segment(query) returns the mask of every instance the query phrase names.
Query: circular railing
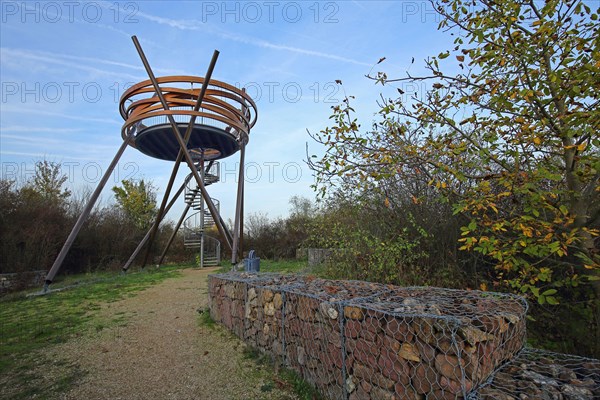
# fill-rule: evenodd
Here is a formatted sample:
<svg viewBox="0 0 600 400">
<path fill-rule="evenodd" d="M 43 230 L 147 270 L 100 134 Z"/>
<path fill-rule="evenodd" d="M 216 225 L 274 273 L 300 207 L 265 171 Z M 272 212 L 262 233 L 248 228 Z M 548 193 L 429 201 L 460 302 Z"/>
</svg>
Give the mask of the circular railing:
<svg viewBox="0 0 600 400">
<path fill-rule="evenodd" d="M 246 92 L 231 85 L 211 78 L 199 111 L 194 110 L 204 79 L 203 77 L 189 76 L 165 76 L 156 79 L 169 109 L 164 108 L 151 81 L 146 80 L 134 85 L 124 92 L 120 100 L 119 107 L 121 115 L 125 121 L 121 133 L 124 141 L 132 130 L 136 128 L 135 136 L 130 143 L 133 147 L 137 147 L 135 139 L 141 135 L 150 128 L 169 124 L 168 116 L 171 115 L 177 124 L 187 124 L 192 116 L 196 117 L 195 126 L 211 127 L 231 136 L 239 143 L 247 143 L 250 131 L 256 122 L 257 114 L 256 104 Z M 194 131 L 192 135 L 201 134 Z"/>
</svg>

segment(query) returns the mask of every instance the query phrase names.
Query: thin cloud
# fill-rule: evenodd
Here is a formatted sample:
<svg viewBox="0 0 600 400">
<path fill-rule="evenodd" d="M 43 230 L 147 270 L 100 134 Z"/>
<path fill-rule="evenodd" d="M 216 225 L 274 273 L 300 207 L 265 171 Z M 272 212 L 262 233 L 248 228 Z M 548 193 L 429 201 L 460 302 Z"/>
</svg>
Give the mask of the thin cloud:
<svg viewBox="0 0 600 400">
<path fill-rule="evenodd" d="M 48 53 L 32 51 L 20 49 L 1 47 L 0 50 L 0 58 L 3 60 L 10 60 L 13 62 L 19 59 L 27 59 L 60 65 L 68 67 L 82 70 L 102 76 L 115 76 L 123 79 L 139 81 L 147 78 L 141 75 L 134 75 L 87 66 L 80 63 L 69 61 L 69 60 L 57 57 Z"/>
<path fill-rule="evenodd" d="M 115 119 L 90 117 L 73 115 L 42 110 L 38 109 L 11 106 L 7 105 L 2 107 L 2 112 L 3 116 L 9 113 L 22 113 L 29 114 L 42 115 L 64 119 L 77 120 L 75 121 L 95 122 L 109 124 L 123 125 L 121 121 Z"/>
<path fill-rule="evenodd" d="M 87 154 L 99 153 L 114 150 L 114 146 L 106 145 L 95 145 L 90 148 L 83 148 L 80 141 L 68 140 L 52 137 L 39 136 L 31 137 L 33 136 L 15 135 L 8 135 L 2 134 L 0 137 L 1 141 L 6 141 L 17 144 L 25 144 L 29 147 L 38 147 L 47 149 L 50 147 L 56 147 L 63 151 L 66 148 L 70 148 L 85 152 Z M 3 152 L 3 154 L 7 152 Z"/>
<path fill-rule="evenodd" d="M 270 49 L 287 51 L 300 54 L 330 59 L 347 63 L 365 66 L 371 66 L 372 64 L 363 62 L 333 54 L 316 51 L 290 46 L 272 43 L 267 41 L 246 36 L 242 36 L 225 33 L 221 33 L 220 35 L 225 38 L 230 39 L 242 43 Z"/>
<path fill-rule="evenodd" d="M 32 132 L 55 133 L 70 133 L 81 132 L 83 129 L 71 128 L 57 128 L 43 127 L 21 126 L 10 126 L 6 127 L 0 127 L 0 132 L 4 133 L 5 132 Z M 2 137 L 8 137 L 11 135 L 4 135 L 3 133 Z M 14 138 L 22 138 L 22 136 L 14 136 Z"/>
<path fill-rule="evenodd" d="M 45 52 L 41 51 L 37 51 L 38 54 L 49 57 L 53 57 L 76 61 L 88 62 L 96 64 L 102 64 L 126 68 L 135 70 L 145 72 L 145 68 L 141 65 L 134 65 L 121 62 L 104 59 L 89 57 L 76 56 L 64 54 L 58 54 Z M 162 74 L 177 74 L 181 72 L 180 70 L 168 69 L 160 68 L 156 68 L 155 71 Z"/>
<path fill-rule="evenodd" d="M 37 158 L 42 159 L 56 158 L 57 159 L 66 159 L 88 161 L 102 161 L 104 160 L 99 160 L 95 158 L 89 157 L 79 157 L 66 154 L 51 153 L 43 152 L 36 153 L 30 152 L 6 151 L 1 152 L 3 155 L 24 156 Z"/>
<path fill-rule="evenodd" d="M 253 37 L 236 35 L 226 32 L 211 29 L 205 24 L 196 20 L 183 20 L 166 18 L 153 15 L 142 12 L 138 12 L 136 15 L 156 23 L 169 26 L 181 30 L 191 30 L 196 31 L 201 30 L 218 36 L 222 38 L 258 47 L 276 50 L 293 52 L 293 53 L 323 58 L 364 66 L 372 66 L 372 63 L 367 63 L 338 55 L 311 50 L 297 47 L 273 43 L 262 39 L 258 39 Z"/>
<path fill-rule="evenodd" d="M 135 15 L 144 18 L 150 21 L 158 23 L 162 25 L 166 25 L 177 29 L 184 30 L 201 30 L 199 26 L 203 25 L 200 21 L 192 20 L 180 20 L 161 17 L 153 15 L 139 11 L 137 11 Z"/>
<path fill-rule="evenodd" d="M 94 159 L 107 157 L 107 154 L 114 152 L 116 147 L 111 145 L 96 145 L 89 147 L 81 147 L 81 141 L 73 140 L 66 140 L 58 138 L 41 136 L 6 135 L 2 134 L 0 138 L 2 142 L 10 143 L 16 146 L 20 145 L 25 146 L 29 149 L 34 151 L 39 149 L 45 151 L 54 151 L 65 157 L 71 157 L 67 154 L 79 153 L 85 155 L 85 158 Z M 72 153 L 65 153 L 65 148 L 72 149 Z M 3 151 L 2 154 L 15 154 L 9 151 Z"/>
</svg>

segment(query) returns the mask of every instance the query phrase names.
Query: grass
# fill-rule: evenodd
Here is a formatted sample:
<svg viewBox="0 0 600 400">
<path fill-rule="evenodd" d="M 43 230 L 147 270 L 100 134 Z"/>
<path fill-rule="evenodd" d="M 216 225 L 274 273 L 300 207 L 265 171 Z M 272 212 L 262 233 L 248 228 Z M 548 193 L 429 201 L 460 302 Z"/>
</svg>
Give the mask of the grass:
<svg viewBox="0 0 600 400">
<path fill-rule="evenodd" d="M 272 272 L 293 273 L 297 273 L 302 272 L 307 269 L 307 260 L 281 260 L 277 261 L 271 260 L 264 260 L 260 259 L 260 272 Z"/>
<path fill-rule="evenodd" d="M 212 318 L 210 315 L 210 312 L 208 308 L 204 309 L 198 310 L 199 314 L 198 319 L 198 325 L 206 327 L 210 329 L 214 329 L 216 323 Z"/>
<path fill-rule="evenodd" d="M 303 379 L 295 370 L 282 367 L 277 369 L 273 374 L 272 373 L 269 381 L 264 384 L 261 388 L 262 391 L 270 391 L 276 386 L 285 386 L 291 388 L 298 397 L 302 400 L 322 400 L 323 398 L 316 389 Z M 267 355 L 261 353 L 256 349 L 249 346 L 244 349 L 243 357 L 254 361 L 258 367 L 269 367 L 273 366 L 274 361 Z"/>
<path fill-rule="evenodd" d="M 131 272 L 125 275 L 108 272 L 89 273 L 64 277 L 52 285 L 50 289 L 64 289 L 42 296 L 25 297 L 38 290 L 10 294 L 0 299 L 0 385 L 3 399 L 21 400 L 33 398 L 42 399 L 53 399 L 77 382 L 84 374 L 76 364 L 66 364 L 59 360 L 48 359 L 44 354 L 43 349 L 91 332 L 99 332 L 111 326 L 121 326 L 127 323 L 128 315 L 116 314 L 109 320 L 100 318 L 99 313 L 103 304 L 134 296 L 139 291 L 177 275 L 181 265 L 151 268 L 138 272 Z M 278 369 L 264 385 L 263 390 L 267 392 L 283 385 L 292 388 L 302 400 L 319 399 L 317 392 L 293 371 Z M 306 260 L 261 260 L 260 272 L 274 272 L 291 273 L 306 271 Z M 215 325 L 207 310 L 199 310 L 198 324 L 211 328 Z M 262 365 L 268 360 L 258 354 L 250 356 Z M 43 373 L 48 369 L 52 369 L 52 376 L 48 377 Z"/>
<path fill-rule="evenodd" d="M 319 400 L 324 399 L 315 388 L 308 383 L 299 375 L 295 371 L 290 369 L 285 368 L 280 371 L 281 378 L 290 385 L 301 400 Z"/>
<path fill-rule="evenodd" d="M 307 262 L 306 260 L 295 260 L 297 259 L 289 260 L 276 260 L 260 259 L 260 272 L 269 272 L 292 273 L 303 273 L 308 271 Z M 227 272 L 232 268 L 228 265 L 222 265 L 220 272 Z"/>
<path fill-rule="evenodd" d="M 137 292 L 171 277 L 177 276 L 181 266 L 168 266 L 160 269 L 153 268 L 120 276 L 108 273 L 88 274 L 69 277 L 51 288 L 69 287 L 70 288 L 41 296 L 26 297 L 26 292 L 16 293 L 0 299 L 0 385 L 4 388 L 12 388 L 5 398 L 17 399 L 40 398 L 49 398 L 69 387 L 81 373 L 76 366 L 61 366 L 62 373 L 49 384 L 36 371 L 42 371 L 45 364 L 57 363 L 56 361 L 44 359 L 42 349 L 81 335 L 87 331 L 100 331 L 109 326 L 126 324 L 126 316 L 122 315 L 107 321 L 99 319 L 98 313 L 102 304 L 133 296 Z"/>
</svg>

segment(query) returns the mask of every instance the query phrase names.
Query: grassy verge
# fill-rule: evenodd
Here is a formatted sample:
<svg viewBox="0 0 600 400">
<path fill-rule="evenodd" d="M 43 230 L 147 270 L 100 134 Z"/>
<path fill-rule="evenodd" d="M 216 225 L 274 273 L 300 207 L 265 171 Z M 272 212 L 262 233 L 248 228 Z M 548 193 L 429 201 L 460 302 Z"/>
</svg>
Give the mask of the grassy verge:
<svg viewBox="0 0 600 400">
<path fill-rule="evenodd" d="M 276 260 L 260 259 L 260 272 L 269 272 L 292 273 L 300 273 L 309 272 L 306 260 L 298 260 L 294 259 L 290 260 Z M 231 266 L 226 264 L 221 267 L 221 272 L 227 272 L 231 270 Z"/>
<path fill-rule="evenodd" d="M 269 260 L 264 260 L 260 259 L 260 272 L 273 272 L 292 273 L 296 273 L 305 271 L 307 267 L 307 260 L 281 260 L 277 261 Z"/>
<path fill-rule="evenodd" d="M 3 397 L 8 399 L 51 398 L 67 388 L 81 374 L 76 365 L 55 365 L 61 361 L 43 359 L 42 349 L 81 335 L 89 329 L 100 330 L 115 323 L 123 323 L 122 316 L 110 321 L 99 321 L 98 312 L 103 304 L 116 301 L 133 295 L 137 292 L 171 277 L 177 276 L 181 266 L 169 266 L 159 269 L 150 268 L 144 271 L 131 273 L 121 276 L 114 274 L 100 273 L 69 277 L 54 287 L 69 286 L 69 288 L 42 296 L 27 297 L 25 292 L 12 294 L 0 300 L 0 387 L 9 388 L 9 393 L 3 393 Z M 45 365 L 63 367 L 60 376 L 52 377 L 50 384 L 40 375 Z"/>
<path fill-rule="evenodd" d="M 266 392 L 271 390 L 275 387 L 286 387 L 291 388 L 300 400 L 322 400 L 323 398 L 316 389 L 309 384 L 293 370 L 283 367 L 281 367 L 271 374 L 269 380 L 265 383 L 261 389 Z M 244 350 L 244 357 L 253 361 L 259 368 L 263 367 L 270 368 L 273 366 L 273 360 L 269 356 L 262 354 L 257 350 L 251 347 L 246 347 Z"/>
<path fill-rule="evenodd" d="M 286 387 L 291 388 L 296 395 L 302 400 L 321 400 L 322 398 L 318 391 L 293 370 L 275 365 L 273 365 L 273 360 L 269 357 L 250 347 L 247 347 L 244 352 L 244 357 L 254 361 L 259 368 L 274 368 L 269 380 L 261 389 L 266 392 L 270 391 L 275 387 Z M 309 272 L 314 273 L 315 271 L 308 269 L 306 260 L 280 260 L 276 261 L 272 260 L 260 259 L 260 272 L 301 273 Z M 212 319 L 207 310 L 199 316 L 200 324 L 207 326 L 213 327 L 215 323 Z M 230 270 L 229 266 L 224 266 L 221 271 L 226 272 Z"/>
</svg>

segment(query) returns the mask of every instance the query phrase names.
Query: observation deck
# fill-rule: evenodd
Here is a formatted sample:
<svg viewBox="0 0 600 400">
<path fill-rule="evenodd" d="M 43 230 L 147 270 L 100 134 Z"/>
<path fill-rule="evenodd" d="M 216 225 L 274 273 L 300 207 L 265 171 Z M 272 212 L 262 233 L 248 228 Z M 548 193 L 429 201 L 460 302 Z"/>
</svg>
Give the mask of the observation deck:
<svg viewBox="0 0 600 400">
<path fill-rule="evenodd" d="M 194 118 L 187 147 L 194 161 L 206 161 L 222 159 L 230 156 L 238 151 L 242 143 L 246 144 L 249 139 L 249 132 L 256 122 L 257 114 L 256 104 L 245 91 L 223 82 L 210 79 L 200 109 L 194 110 L 204 78 L 195 76 L 167 76 L 156 78 L 169 108 L 164 109 L 150 79 L 132 86 L 122 95 L 119 106 L 120 113 L 125 121 L 121 133 L 124 141 L 132 130 L 136 129 L 134 138 L 129 142 L 131 146 L 151 157 L 164 160 L 176 161 L 179 150 L 179 144 L 173 133 L 172 127 L 168 120 L 168 115 L 172 115 L 177 125 L 179 133 L 184 138 L 190 121 Z"/>
</svg>

